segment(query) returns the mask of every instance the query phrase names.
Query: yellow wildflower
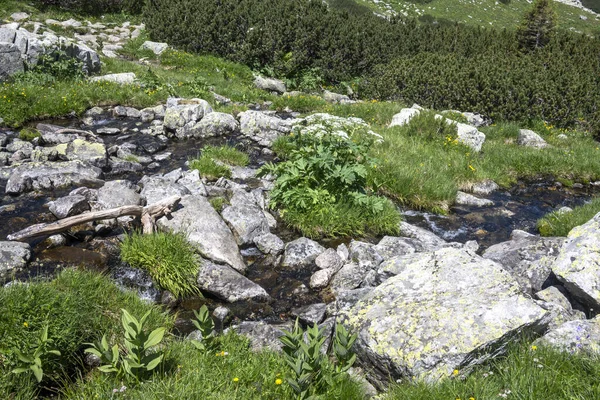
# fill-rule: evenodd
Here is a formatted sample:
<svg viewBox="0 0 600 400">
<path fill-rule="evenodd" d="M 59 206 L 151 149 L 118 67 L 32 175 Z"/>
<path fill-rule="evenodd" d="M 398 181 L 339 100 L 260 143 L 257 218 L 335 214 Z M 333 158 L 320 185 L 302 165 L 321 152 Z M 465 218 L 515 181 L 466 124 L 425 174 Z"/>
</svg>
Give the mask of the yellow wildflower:
<svg viewBox="0 0 600 400">
<path fill-rule="evenodd" d="M 233 380 L 234 382 L 238 382 L 239 380 L 239 378 L 238 377 L 234 377 Z"/>
<path fill-rule="evenodd" d="M 537 350 L 537 346 L 533 345 L 532 344 L 531 348 L 533 351 Z"/>
<path fill-rule="evenodd" d="M 23 326 L 27 328 L 29 326 L 28 323 L 29 322 L 25 322 L 24 321 Z"/>
<path fill-rule="evenodd" d="M 275 384 L 277 385 L 281 385 L 283 381 L 281 381 L 283 380 L 279 378 L 275 380 Z"/>
<path fill-rule="evenodd" d="M 456 376 L 459 374 L 459 370 L 457 369 L 456 368 L 453 372 L 453 375 Z"/>
</svg>

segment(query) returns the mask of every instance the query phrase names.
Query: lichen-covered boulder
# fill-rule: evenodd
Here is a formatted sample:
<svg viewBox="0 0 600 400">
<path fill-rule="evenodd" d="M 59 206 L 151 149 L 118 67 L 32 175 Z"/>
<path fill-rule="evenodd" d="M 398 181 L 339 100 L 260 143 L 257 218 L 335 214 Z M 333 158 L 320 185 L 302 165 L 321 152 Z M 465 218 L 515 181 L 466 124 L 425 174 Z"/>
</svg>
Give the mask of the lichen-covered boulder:
<svg viewBox="0 0 600 400">
<path fill-rule="evenodd" d="M 431 253 L 431 260 L 426 263 L 416 262 L 405 265 L 402 273 L 389 279 L 368 293 L 351 308 L 341 313 L 347 322 L 359 335 L 356 346 L 359 356 L 372 367 L 381 379 L 411 377 L 433 380 L 451 374 L 454 369 L 467 369 L 503 351 L 513 336 L 523 331 L 542 331 L 546 312 L 531 300 L 523 296 L 517 283 L 500 265 L 463 249 L 445 248 Z"/>
<path fill-rule="evenodd" d="M 284 82 L 276 79 L 271 78 L 267 78 L 256 76 L 254 82 L 255 86 L 260 89 L 278 93 L 282 94 L 286 92 L 286 86 Z"/>
<path fill-rule="evenodd" d="M 565 288 L 583 304 L 596 310 L 600 309 L 600 212 L 585 224 L 575 228 L 570 232 L 567 239 L 562 246 L 557 257 L 551 267 L 552 270 L 559 280 L 563 282 Z"/>
<path fill-rule="evenodd" d="M 313 264 L 318 256 L 326 250 L 323 246 L 314 241 L 304 237 L 301 237 L 289 243 L 285 247 L 285 251 L 282 266 L 294 269 L 298 269 L 307 267 Z"/>
</svg>

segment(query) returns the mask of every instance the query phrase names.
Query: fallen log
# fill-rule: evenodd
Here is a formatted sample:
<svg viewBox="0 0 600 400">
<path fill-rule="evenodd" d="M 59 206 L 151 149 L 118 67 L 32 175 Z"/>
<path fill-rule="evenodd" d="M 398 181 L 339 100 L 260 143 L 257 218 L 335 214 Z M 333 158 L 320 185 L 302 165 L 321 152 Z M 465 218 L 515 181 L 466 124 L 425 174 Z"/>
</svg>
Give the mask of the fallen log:
<svg viewBox="0 0 600 400">
<path fill-rule="evenodd" d="M 129 205 L 106 210 L 97 211 L 74 216 L 50 223 L 36 224 L 15 233 L 8 235 L 7 239 L 11 241 L 18 241 L 29 238 L 51 235 L 66 231 L 72 227 L 85 223 L 98 220 L 103 220 L 117 218 L 124 216 L 130 216 L 141 217 L 144 234 L 150 234 L 154 232 L 156 220 L 164 215 L 169 215 L 174 208 L 178 205 L 181 198 L 178 196 L 171 196 L 171 197 L 144 207 L 142 206 Z"/>
</svg>

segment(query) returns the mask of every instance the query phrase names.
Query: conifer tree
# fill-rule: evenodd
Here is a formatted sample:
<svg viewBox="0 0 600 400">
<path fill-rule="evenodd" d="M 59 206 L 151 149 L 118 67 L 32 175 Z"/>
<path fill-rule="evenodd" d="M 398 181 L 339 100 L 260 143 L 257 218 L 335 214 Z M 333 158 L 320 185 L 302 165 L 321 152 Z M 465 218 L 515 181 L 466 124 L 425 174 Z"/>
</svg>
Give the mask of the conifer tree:
<svg viewBox="0 0 600 400">
<path fill-rule="evenodd" d="M 535 0 L 532 9 L 526 15 L 524 20 L 518 30 L 518 36 L 520 47 L 525 50 L 535 50 L 543 47 L 549 42 L 555 26 L 556 14 L 550 4 L 550 0 Z"/>
</svg>

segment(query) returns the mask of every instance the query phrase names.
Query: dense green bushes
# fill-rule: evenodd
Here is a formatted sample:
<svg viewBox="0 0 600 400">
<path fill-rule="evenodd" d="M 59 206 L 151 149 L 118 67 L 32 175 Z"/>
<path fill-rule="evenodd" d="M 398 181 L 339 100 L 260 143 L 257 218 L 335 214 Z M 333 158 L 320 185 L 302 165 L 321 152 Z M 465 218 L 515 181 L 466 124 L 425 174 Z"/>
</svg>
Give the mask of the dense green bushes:
<svg viewBox="0 0 600 400">
<path fill-rule="evenodd" d="M 132 14 L 139 14 L 142 10 L 145 0 L 36 0 L 43 6 L 55 6 L 65 10 L 94 15 L 113 12 L 124 12 Z"/>
<path fill-rule="evenodd" d="M 152 37 L 193 52 L 217 54 L 267 72 L 294 80 L 306 73 L 319 74 L 328 82 L 340 82 L 363 76 L 362 96 L 383 99 L 400 99 L 438 109 L 451 108 L 479 112 L 503 120 L 545 119 L 557 126 L 571 126 L 583 121 L 593 126 L 598 120 L 597 106 L 600 102 L 600 40 L 565 32 L 557 32 L 546 46 L 531 53 L 522 52 L 515 32 L 470 27 L 456 24 L 419 24 L 412 20 L 384 19 L 369 13 L 350 12 L 325 5 L 322 1 L 290 0 L 155 0 L 145 7 L 144 18 Z"/>
</svg>

